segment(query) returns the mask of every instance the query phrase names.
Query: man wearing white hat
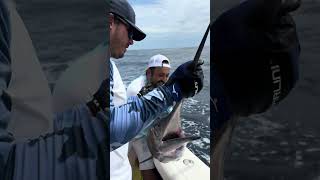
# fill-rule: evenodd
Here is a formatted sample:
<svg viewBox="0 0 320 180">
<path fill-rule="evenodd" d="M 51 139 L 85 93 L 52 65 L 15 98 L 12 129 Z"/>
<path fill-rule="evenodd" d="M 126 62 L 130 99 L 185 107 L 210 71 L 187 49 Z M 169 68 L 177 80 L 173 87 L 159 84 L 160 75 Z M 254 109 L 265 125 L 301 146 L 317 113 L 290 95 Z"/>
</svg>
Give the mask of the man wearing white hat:
<svg viewBox="0 0 320 180">
<path fill-rule="evenodd" d="M 165 56 L 160 54 L 158 54 L 151 57 L 148 63 L 148 66 L 144 75 L 142 75 L 134 80 L 130 83 L 127 89 L 127 96 L 136 96 L 139 92 L 144 93 L 141 91 L 145 91 L 147 87 L 152 88 L 152 89 L 164 84 L 168 79 L 170 71 L 170 67 L 171 68 L 169 59 Z"/>
<path fill-rule="evenodd" d="M 148 63 L 147 69 L 144 74 L 133 80 L 129 85 L 127 89 L 127 97 L 134 96 L 141 96 L 159 86 L 163 85 L 168 79 L 170 72 L 171 67 L 169 58 L 160 54 L 158 54 L 151 57 Z M 145 179 L 158 179 L 160 175 L 155 167 L 152 156 L 147 145 L 146 139 L 144 137 L 145 132 L 142 132 L 137 136 L 135 140 L 131 141 L 131 146 L 133 151 L 130 151 L 129 155 L 132 160 L 136 162 L 136 155 L 139 163 L 139 168 L 141 176 Z M 134 177 L 139 175 L 135 175 L 135 170 L 134 173 Z"/>
</svg>

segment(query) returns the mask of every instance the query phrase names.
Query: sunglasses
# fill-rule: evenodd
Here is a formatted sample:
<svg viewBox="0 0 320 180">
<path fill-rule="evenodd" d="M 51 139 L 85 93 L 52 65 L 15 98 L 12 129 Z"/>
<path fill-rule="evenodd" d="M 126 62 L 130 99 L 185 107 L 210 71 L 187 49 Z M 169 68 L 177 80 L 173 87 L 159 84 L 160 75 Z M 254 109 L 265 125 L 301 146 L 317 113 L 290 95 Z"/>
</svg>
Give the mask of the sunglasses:
<svg viewBox="0 0 320 180">
<path fill-rule="evenodd" d="M 115 15 L 117 16 L 113 16 L 115 17 L 124 24 L 127 28 L 128 33 L 128 37 L 130 40 L 133 39 L 133 30 L 131 26 L 130 27 L 130 23 L 129 25 L 122 17 Z"/>
</svg>

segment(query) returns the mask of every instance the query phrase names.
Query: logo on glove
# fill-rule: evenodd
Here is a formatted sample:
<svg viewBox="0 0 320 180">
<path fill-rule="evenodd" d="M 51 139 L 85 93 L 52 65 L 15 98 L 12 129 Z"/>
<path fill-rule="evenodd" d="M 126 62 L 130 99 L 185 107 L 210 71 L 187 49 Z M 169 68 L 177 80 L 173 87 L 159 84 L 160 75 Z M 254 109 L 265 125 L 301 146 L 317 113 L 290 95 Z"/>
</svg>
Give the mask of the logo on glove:
<svg viewBox="0 0 320 180">
<path fill-rule="evenodd" d="M 195 90 L 195 94 L 197 94 L 199 89 L 198 84 L 198 82 L 196 80 L 194 83 Z"/>
<path fill-rule="evenodd" d="M 272 76 L 273 84 L 273 105 L 277 104 L 280 98 L 281 92 L 281 83 L 280 66 L 278 65 L 274 65 L 272 66 L 271 67 Z"/>
</svg>

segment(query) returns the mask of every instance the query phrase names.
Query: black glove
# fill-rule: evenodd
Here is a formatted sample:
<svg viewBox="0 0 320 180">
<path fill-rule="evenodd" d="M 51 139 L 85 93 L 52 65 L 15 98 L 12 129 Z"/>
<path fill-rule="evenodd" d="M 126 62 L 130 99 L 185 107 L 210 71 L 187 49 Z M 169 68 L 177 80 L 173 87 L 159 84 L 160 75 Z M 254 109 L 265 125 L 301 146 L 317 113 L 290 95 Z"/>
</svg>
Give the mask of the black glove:
<svg viewBox="0 0 320 180">
<path fill-rule="evenodd" d="M 172 85 L 174 84 L 178 86 L 177 88 L 180 89 L 183 98 L 188 98 L 193 96 L 201 91 L 203 87 L 203 77 L 204 79 L 203 71 L 201 67 L 203 63 L 196 63 L 193 61 L 188 61 L 177 68 L 170 77 L 166 84 L 167 85 Z"/>
<path fill-rule="evenodd" d="M 110 83 L 109 78 L 106 78 L 101 84 L 99 88 L 95 94 L 93 95 L 93 99 L 87 103 L 87 105 L 91 112 L 93 116 L 96 116 L 99 111 L 104 110 L 110 106 L 110 95 L 109 97 L 110 86 L 109 88 Z"/>
<path fill-rule="evenodd" d="M 218 107 L 225 110 L 217 112 L 210 111 L 217 115 L 212 115 L 223 119 L 213 118 L 217 123 L 210 124 L 221 124 L 230 115 L 226 115 L 231 111 L 234 116 L 248 116 L 253 114 L 262 113 L 269 109 L 273 105 L 277 104 L 286 97 L 295 85 L 299 76 L 298 65 L 299 67 L 300 45 L 295 23 L 289 12 L 296 10 L 300 4 L 300 0 L 248 0 L 225 12 L 217 18 L 212 26 L 211 33 L 215 35 L 211 45 L 211 50 L 210 83 L 214 85 L 210 88 L 211 98 L 217 101 L 212 101 L 213 107 Z M 226 96 L 226 98 L 220 97 Z"/>
</svg>

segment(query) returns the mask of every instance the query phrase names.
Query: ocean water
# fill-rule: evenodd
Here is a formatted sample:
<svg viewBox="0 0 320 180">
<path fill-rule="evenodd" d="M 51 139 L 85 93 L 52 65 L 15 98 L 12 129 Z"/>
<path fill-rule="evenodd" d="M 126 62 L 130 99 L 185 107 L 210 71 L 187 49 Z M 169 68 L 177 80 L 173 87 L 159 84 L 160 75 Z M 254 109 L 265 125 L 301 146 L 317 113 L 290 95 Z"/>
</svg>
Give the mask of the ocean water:
<svg viewBox="0 0 320 180">
<path fill-rule="evenodd" d="M 193 152 L 204 162 L 208 164 L 209 163 L 210 141 L 210 111 L 209 98 L 210 70 L 210 47 L 205 47 L 202 53 L 200 58 L 204 61 L 203 67 L 204 73 L 204 86 L 201 92 L 192 98 L 187 99 L 183 104 L 182 113 L 182 126 L 186 134 L 200 135 L 201 139 L 188 144 L 189 149 Z M 170 60 L 172 68 L 171 73 L 181 64 L 185 62 L 193 59 L 195 54 L 197 50 L 197 47 L 194 48 L 165 49 L 139 50 L 131 50 L 127 51 L 124 57 L 115 61 L 119 69 L 121 75 L 125 84 L 128 85 L 133 80 L 139 76 L 145 73 L 148 61 L 151 56 L 158 54 L 162 54 L 168 57 Z"/>
</svg>

